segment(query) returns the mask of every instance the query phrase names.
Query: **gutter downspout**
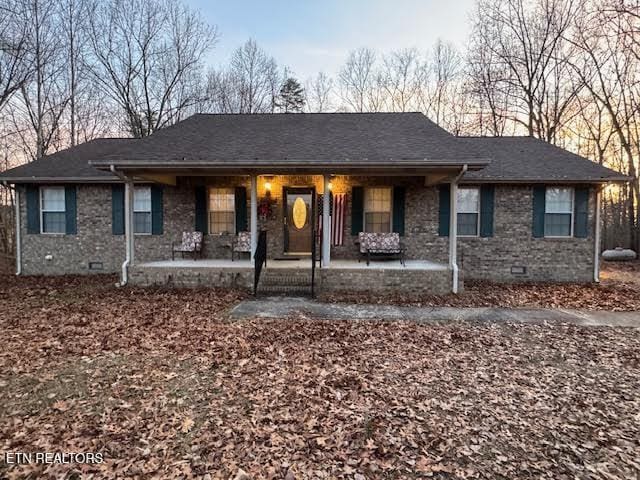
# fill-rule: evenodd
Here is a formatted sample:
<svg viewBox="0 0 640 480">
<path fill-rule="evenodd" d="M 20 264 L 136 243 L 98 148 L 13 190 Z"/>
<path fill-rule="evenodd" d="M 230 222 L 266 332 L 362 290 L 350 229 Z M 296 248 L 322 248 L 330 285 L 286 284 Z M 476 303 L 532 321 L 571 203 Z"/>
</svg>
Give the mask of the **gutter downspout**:
<svg viewBox="0 0 640 480">
<path fill-rule="evenodd" d="M 20 207 L 20 194 L 19 189 L 15 187 L 11 187 L 5 180 L 2 184 L 7 188 L 13 190 L 15 195 L 14 205 L 15 211 L 15 230 L 16 252 L 16 270 L 15 275 L 21 275 L 22 271 L 21 252 L 21 230 Z"/>
<path fill-rule="evenodd" d="M 601 194 L 603 187 L 597 187 L 595 192 L 596 196 L 595 201 L 595 206 L 596 210 L 595 215 L 594 252 L 594 267 L 593 278 L 594 282 L 599 283 L 600 281 L 599 275 L 600 271 L 600 260 L 601 226 Z"/>
<path fill-rule="evenodd" d="M 125 259 L 121 267 L 121 278 L 120 282 L 116 283 L 117 288 L 127 285 L 128 281 L 128 270 L 132 259 L 130 243 L 128 237 L 132 234 L 128 220 L 132 213 L 128 211 L 130 207 L 130 202 L 128 197 L 130 194 L 127 183 L 132 181 L 122 173 L 116 170 L 114 165 L 110 165 L 110 170 L 113 174 L 119 177 L 125 184 Z"/>
<path fill-rule="evenodd" d="M 450 210 L 449 255 L 450 267 L 452 270 L 452 294 L 458 294 L 459 270 L 457 263 L 457 186 L 459 181 L 467 171 L 468 165 L 464 164 L 459 174 L 451 181 L 450 196 Z"/>
</svg>

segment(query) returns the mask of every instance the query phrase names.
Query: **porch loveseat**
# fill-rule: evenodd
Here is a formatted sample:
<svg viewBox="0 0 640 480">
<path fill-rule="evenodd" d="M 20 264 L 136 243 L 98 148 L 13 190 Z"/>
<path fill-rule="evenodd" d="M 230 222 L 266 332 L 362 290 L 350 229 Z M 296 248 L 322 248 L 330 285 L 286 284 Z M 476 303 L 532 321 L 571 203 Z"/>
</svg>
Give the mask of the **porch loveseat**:
<svg viewBox="0 0 640 480">
<path fill-rule="evenodd" d="M 367 265 L 369 265 L 372 257 L 396 258 L 400 260 L 401 265 L 405 266 L 405 249 L 401 244 L 398 232 L 383 233 L 359 232 L 358 241 L 360 254 L 366 258 Z"/>
</svg>

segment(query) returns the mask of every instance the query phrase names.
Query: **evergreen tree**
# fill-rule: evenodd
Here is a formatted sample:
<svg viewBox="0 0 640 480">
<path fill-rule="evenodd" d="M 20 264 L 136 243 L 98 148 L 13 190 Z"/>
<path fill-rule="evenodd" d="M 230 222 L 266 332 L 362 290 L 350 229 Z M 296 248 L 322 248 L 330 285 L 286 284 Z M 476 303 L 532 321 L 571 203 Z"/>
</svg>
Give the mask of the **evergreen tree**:
<svg viewBox="0 0 640 480">
<path fill-rule="evenodd" d="M 305 102 L 304 90 L 300 83 L 293 77 L 289 77 L 283 84 L 276 99 L 275 104 L 281 111 L 285 113 L 302 112 Z"/>
</svg>

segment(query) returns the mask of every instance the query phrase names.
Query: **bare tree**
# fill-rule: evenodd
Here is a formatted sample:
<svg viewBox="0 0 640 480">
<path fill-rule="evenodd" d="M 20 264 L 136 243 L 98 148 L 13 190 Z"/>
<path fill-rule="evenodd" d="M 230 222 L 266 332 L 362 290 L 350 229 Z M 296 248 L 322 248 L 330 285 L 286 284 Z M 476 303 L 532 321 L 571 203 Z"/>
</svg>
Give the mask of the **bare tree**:
<svg viewBox="0 0 640 480">
<path fill-rule="evenodd" d="M 216 29 L 206 24 L 197 13 L 178 2 L 155 0 L 108 0 L 96 4 L 93 8 L 94 13 L 91 17 L 91 37 L 94 78 L 120 107 L 124 113 L 127 125 L 132 135 L 140 138 L 180 119 L 184 112 L 195 108 L 199 100 L 195 79 L 201 71 L 205 54 L 211 49 L 217 37 Z"/>
<path fill-rule="evenodd" d="M 39 158 L 46 154 L 53 143 L 59 144 L 61 119 L 68 102 L 68 93 L 65 83 L 65 57 L 58 37 L 60 24 L 56 9 L 56 2 L 52 0 L 28 0 L 25 4 L 25 21 L 28 33 L 27 40 L 28 49 L 26 62 L 33 65 L 33 73 L 29 81 L 22 85 L 20 102 L 15 102 L 13 116 L 15 123 L 23 125 L 16 130 L 23 132 L 22 138 L 25 151 L 31 158 Z"/>
<path fill-rule="evenodd" d="M 28 26 L 25 20 L 26 14 L 23 2 L 12 0 L 5 0 L 0 8 L 0 112 L 11 96 L 22 88 L 32 72 L 32 58 L 28 54 Z"/>
<path fill-rule="evenodd" d="M 581 86 L 565 80 L 566 37 L 577 9 L 577 2 L 573 0 L 536 0 L 529 2 L 522 0 L 479 0 L 473 28 L 475 49 L 481 50 L 475 56 L 476 64 L 475 69 L 483 74 L 485 80 L 491 80 L 490 86 L 493 94 L 497 89 L 510 96 L 509 109 L 511 120 L 523 126 L 528 134 L 553 141 L 556 133 L 567 120 L 565 116 Z M 492 104 L 493 99 L 487 99 L 487 103 Z M 476 62 L 488 61 L 483 65 Z"/>
<path fill-rule="evenodd" d="M 599 110 L 604 110 L 607 115 L 607 126 L 616 138 L 621 156 L 625 161 L 621 166 L 632 179 L 628 193 L 624 187 L 621 191 L 626 201 L 630 241 L 634 248 L 640 249 L 640 216 L 637 209 L 640 204 L 640 181 L 638 177 L 640 150 L 640 59 L 628 44 L 627 33 L 627 19 L 621 15 L 611 15 L 610 5 L 607 1 L 594 3 L 579 17 L 575 18 L 576 28 L 570 42 L 580 50 L 583 55 L 571 60 L 570 64 L 585 86 L 591 97 L 590 101 Z M 612 156 L 610 152 L 607 156 L 609 163 Z"/>
<path fill-rule="evenodd" d="M 462 60 L 455 47 L 451 44 L 438 40 L 435 45 L 428 61 L 424 67 L 425 71 L 426 84 L 422 91 L 421 98 L 421 103 L 425 112 L 439 125 L 443 125 L 445 121 L 447 106 L 448 102 L 453 99 L 452 94 L 460 77 Z"/>
<path fill-rule="evenodd" d="M 66 58 L 66 71 L 69 101 L 68 106 L 69 142 L 72 147 L 78 142 L 79 131 L 78 126 L 78 105 L 91 100 L 82 95 L 87 90 L 91 90 L 95 94 L 95 90 L 90 88 L 87 76 L 87 65 L 88 29 L 89 25 L 88 20 L 91 14 L 89 0 L 62 0 L 58 3 L 61 30 Z"/>
<path fill-rule="evenodd" d="M 341 97 L 346 102 L 347 106 L 357 112 L 375 111 L 375 107 L 371 105 L 371 101 L 376 99 L 376 94 L 373 92 L 376 87 L 376 79 L 375 64 L 376 56 L 373 50 L 366 48 L 361 48 L 349 53 L 346 62 L 339 72 L 338 78 L 341 89 Z"/>
<path fill-rule="evenodd" d="M 307 82 L 307 86 L 305 90 L 307 98 L 307 106 L 310 112 L 326 112 L 332 109 L 333 80 L 323 72 L 319 72 L 316 77 Z"/>
<path fill-rule="evenodd" d="M 237 102 L 232 111 L 239 113 L 264 113 L 273 112 L 275 108 L 275 98 L 281 85 L 279 71 L 274 58 L 270 56 L 261 48 L 257 44 L 255 40 L 251 39 L 234 52 L 228 72 L 225 76 L 227 80 L 224 84 L 232 89 Z"/>
<path fill-rule="evenodd" d="M 382 86 L 385 92 L 387 99 L 387 109 L 391 111 L 404 112 L 417 108 L 417 102 L 424 80 L 424 71 L 421 67 L 420 55 L 417 49 L 411 48 L 392 52 L 384 57 L 383 61 Z"/>
</svg>

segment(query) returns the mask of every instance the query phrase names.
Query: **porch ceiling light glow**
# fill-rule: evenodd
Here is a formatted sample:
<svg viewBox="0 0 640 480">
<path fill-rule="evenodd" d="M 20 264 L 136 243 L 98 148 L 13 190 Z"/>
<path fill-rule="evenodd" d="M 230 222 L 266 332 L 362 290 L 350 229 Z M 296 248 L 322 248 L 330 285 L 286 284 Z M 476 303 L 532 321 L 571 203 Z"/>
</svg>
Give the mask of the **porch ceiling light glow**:
<svg viewBox="0 0 640 480">
<path fill-rule="evenodd" d="M 266 181 L 264 187 L 265 185 L 265 190 L 268 192 L 270 192 L 272 187 L 271 183 L 268 181 Z"/>
</svg>

